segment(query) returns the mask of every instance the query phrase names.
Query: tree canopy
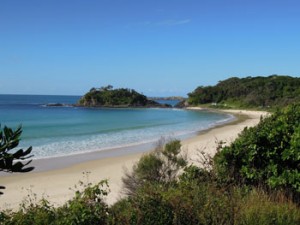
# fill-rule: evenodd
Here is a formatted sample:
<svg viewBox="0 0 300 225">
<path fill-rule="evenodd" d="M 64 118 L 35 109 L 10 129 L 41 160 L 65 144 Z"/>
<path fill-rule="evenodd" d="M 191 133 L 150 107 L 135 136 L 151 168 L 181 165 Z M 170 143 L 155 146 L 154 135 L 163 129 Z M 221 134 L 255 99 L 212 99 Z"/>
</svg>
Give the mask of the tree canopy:
<svg viewBox="0 0 300 225">
<path fill-rule="evenodd" d="M 149 100 L 145 95 L 141 94 L 136 91 L 132 89 L 125 88 L 113 89 L 113 86 L 109 85 L 104 87 L 98 88 L 93 88 L 80 99 L 78 104 L 81 106 L 94 107 L 168 107 L 170 106 L 160 104 L 152 100 Z"/>
<path fill-rule="evenodd" d="M 216 86 L 201 86 L 197 88 L 192 92 L 188 94 L 188 103 L 191 105 L 205 104 L 210 103 L 231 105 L 239 107 L 268 107 L 285 106 L 294 102 L 300 101 L 300 78 L 296 78 L 288 76 L 273 75 L 268 77 L 251 77 L 241 78 L 233 77 L 223 81 L 220 81 Z"/>
</svg>

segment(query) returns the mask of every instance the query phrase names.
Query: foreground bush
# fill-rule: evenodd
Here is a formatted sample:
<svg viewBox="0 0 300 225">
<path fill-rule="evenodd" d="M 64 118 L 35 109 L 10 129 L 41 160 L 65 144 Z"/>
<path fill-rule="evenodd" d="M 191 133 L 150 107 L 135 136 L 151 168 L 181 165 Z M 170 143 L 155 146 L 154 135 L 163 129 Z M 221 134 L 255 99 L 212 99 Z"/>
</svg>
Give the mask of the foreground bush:
<svg viewBox="0 0 300 225">
<path fill-rule="evenodd" d="M 240 201 L 242 202 L 240 212 L 237 218 L 237 224 L 246 225 L 258 225 L 256 224 L 265 225 L 274 225 L 272 224 L 281 225 L 293 225 L 300 224 L 300 210 L 298 206 L 291 201 L 286 198 L 282 193 L 278 193 L 268 194 L 261 190 L 254 189 Z"/>
<path fill-rule="evenodd" d="M 14 213 L 9 213 L 4 216 L 1 224 L 10 225 L 24 225 L 39 224 L 37 225 L 46 224 L 54 224 L 53 221 L 57 220 L 55 209 L 53 206 L 51 206 L 47 200 L 44 199 L 38 202 L 32 202 L 31 201 L 29 205 L 22 205 L 18 211 Z"/>
<path fill-rule="evenodd" d="M 165 139 L 161 139 L 158 143 L 156 149 L 152 152 L 148 154 L 143 155 L 139 161 L 133 166 L 132 172 L 126 172 L 122 180 L 124 185 L 125 193 L 128 195 L 134 195 L 139 189 L 150 184 L 156 183 L 163 185 L 169 185 L 173 183 L 178 175 L 180 171 L 187 165 L 187 161 L 185 156 L 181 154 L 181 144 L 179 140 L 173 140 L 168 142 L 167 143 Z"/>
<path fill-rule="evenodd" d="M 215 162 L 219 177 L 225 182 L 230 183 L 251 185 L 264 187 L 268 189 L 277 190 L 283 190 L 287 193 L 293 194 L 299 201 L 300 187 L 300 104 L 295 104 L 276 112 L 271 116 L 262 120 L 258 126 L 244 130 L 237 139 L 233 142 L 231 146 L 223 148 L 215 157 Z"/>
<path fill-rule="evenodd" d="M 100 225 L 103 224 L 107 224 L 108 212 L 108 208 L 107 204 L 103 201 L 103 197 L 107 195 L 108 193 L 106 189 L 108 181 L 104 180 L 93 186 L 90 183 L 83 192 L 77 191 L 74 198 L 62 207 L 57 209 L 57 221 L 55 224 L 96 224 Z"/>
<path fill-rule="evenodd" d="M 296 225 L 300 224 L 300 209 L 283 195 L 277 194 L 270 195 L 258 189 L 248 190 L 244 188 L 236 187 L 232 187 L 229 189 L 220 188 L 213 183 L 203 182 L 201 177 L 195 177 L 195 168 L 192 174 L 185 174 L 178 182 L 176 186 L 166 188 L 161 185 L 155 184 L 146 186 L 133 196 L 121 200 L 109 208 L 100 199 L 93 194 L 99 193 L 99 189 L 94 186 L 83 192 L 62 207 L 55 208 L 44 200 L 27 208 L 14 213 L 4 213 L 0 214 L 0 224 L 22 224 L 26 225 L 37 224 L 81 224 L 142 225 L 170 225 L 175 224 L 198 225 L 254 225 L 258 224 L 267 225 Z M 190 181 L 188 177 L 194 177 Z M 92 195 L 86 194 L 92 191 Z M 186 172 L 191 173 L 191 170 Z"/>
<path fill-rule="evenodd" d="M 11 213 L 13 212 L 2 213 L 0 216 L 0 224 L 11 225 L 39 225 L 52 224 L 59 225 L 92 224 L 108 224 L 108 205 L 103 201 L 103 197 L 107 195 L 106 186 L 107 188 L 107 181 L 102 181 L 95 185 L 87 184 L 83 191 L 76 191 L 74 198 L 61 207 L 56 208 L 49 204 L 47 200 L 43 199 L 36 203 L 34 199 L 30 199 L 22 205 L 18 212 Z"/>
<path fill-rule="evenodd" d="M 197 224 L 208 225 L 214 224 L 233 225 L 276 224 L 286 224 L 295 225 L 300 223 L 300 209 L 293 202 L 288 200 L 285 196 L 278 194 L 271 195 L 266 193 L 259 189 L 251 189 L 232 186 L 227 188 L 221 187 L 215 182 L 207 180 L 205 172 L 196 167 L 190 166 L 175 185 L 166 187 L 160 184 L 145 185 L 135 196 L 131 196 L 118 202 L 110 208 L 111 218 L 111 224 L 144 224 L 148 225 L 153 224 L 162 224 L 166 225 L 171 224 L 188 224 L 192 225 Z"/>
</svg>

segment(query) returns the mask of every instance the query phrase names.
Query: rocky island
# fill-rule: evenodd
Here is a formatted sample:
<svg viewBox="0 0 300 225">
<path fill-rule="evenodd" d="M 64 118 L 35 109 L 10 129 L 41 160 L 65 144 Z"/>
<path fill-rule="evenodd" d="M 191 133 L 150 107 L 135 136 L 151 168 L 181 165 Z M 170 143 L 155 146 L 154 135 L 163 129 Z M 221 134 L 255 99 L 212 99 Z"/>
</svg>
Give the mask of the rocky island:
<svg viewBox="0 0 300 225">
<path fill-rule="evenodd" d="M 166 104 L 161 104 L 153 100 L 149 100 L 145 95 L 141 94 L 136 91 L 132 89 L 125 88 L 113 89 L 113 86 L 109 85 L 108 86 L 99 88 L 93 88 L 80 99 L 77 106 L 88 107 L 102 107 L 123 108 L 132 107 L 145 108 L 149 108 L 153 107 L 158 108 L 168 108 L 172 106 Z"/>
</svg>

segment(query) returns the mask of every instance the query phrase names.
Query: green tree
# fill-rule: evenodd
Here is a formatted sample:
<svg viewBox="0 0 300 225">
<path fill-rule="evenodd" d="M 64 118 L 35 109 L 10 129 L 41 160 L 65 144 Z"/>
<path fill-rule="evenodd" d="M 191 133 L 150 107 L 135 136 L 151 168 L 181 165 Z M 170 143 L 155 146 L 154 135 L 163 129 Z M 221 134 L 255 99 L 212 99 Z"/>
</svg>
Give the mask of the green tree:
<svg viewBox="0 0 300 225">
<path fill-rule="evenodd" d="M 22 126 L 18 127 L 14 132 L 12 129 L 5 126 L 2 131 L 1 127 L 0 130 L 0 172 L 6 172 L 10 173 L 17 172 L 23 173 L 31 171 L 35 168 L 33 167 L 27 167 L 27 165 L 31 163 L 32 160 L 27 161 L 23 162 L 22 161 L 30 158 L 34 155 L 30 155 L 32 150 L 32 147 L 30 147 L 26 150 L 21 149 L 17 150 L 14 149 L 19 145 L 20 137 L 22 133 Z M 6 187 L 0 186 L 0 189 L 4 189 Z M 0 195 L 4 193 L 0 192 Z"/>
</svg>

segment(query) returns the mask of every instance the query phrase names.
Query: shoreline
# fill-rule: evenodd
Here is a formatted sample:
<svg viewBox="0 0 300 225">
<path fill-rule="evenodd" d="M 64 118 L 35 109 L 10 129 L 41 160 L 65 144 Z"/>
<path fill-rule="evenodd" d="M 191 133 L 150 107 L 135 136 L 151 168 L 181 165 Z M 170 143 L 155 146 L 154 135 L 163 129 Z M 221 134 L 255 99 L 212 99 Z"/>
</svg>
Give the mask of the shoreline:
<svg viewBox="0 0 300 225">
<path fill-rule="evenodd" d="M 160 138 L 156 138 L 158 139 L 146 141 L 141 143 L 134 143 L 126 145 L 120 146 L 109 147 L 102 149 L 88 151 L 84 151 L 76 153 L 63 155 L 54 156 L 38 158 L 32 158 L 31 166 L 36 167 L 31 173 L 43 172 L 55 170 L 62 169 L 78 164 L 79 164 L 97 159 L 101 159 L 118 157 L 122 156 L 149 152 L 154 149 L 156 145 Z M 205 109 L 199 108 L 188 108 L 184 110 L 203 111 L 229 115 L 233 116 L 224 120 L 202 130 L 179 134 L 175 135 L 167 136 L 161 136 L 161 138 L 179 139 L 182 142 L 206 132 L 210 130 L 218 127 L 225 126 L 240 120 L 236 115 L 234 116 L 230 113 L 214 110 Z M 11 176 L 18 174 L 2 173 L 0 177 Z"/>
<path fill-rule="evenodd" d="M 122 197 L 122 177 L 124 173 L 124 168 L 131 169 L 135 162 L 137 162 L 142 155 L 154 149 L 153 143 L 144 147 L 142 151 L 140 145 L 136 146 L 136 152 L 129 151 L 121 147 L 123 154 L 117 155 L 112 155 L 112 151 L 117 151 L 115 149 L 104 151 L 99 151 L 96 153 L 98 156 L 92 154 L 90 158 L 84 161 L 78 157 L 82 161 L 78 162 L 76 161 L 69 165 L 66 159 L 71 156 L 67 156 L 59 162 L 53 162 L 62 166 L 55 169 L 51 169 L 23 174 L 11 174 L 8 176 L 1 176 L 1 185 L 7 186 L 1 198 L 0 209 L 16 209 L 25 197 L 35 192 L 37 200 L 43 197 L 49 200 L 51 204 L 57 205 L 61 205 L 74 196 L 74 187 L 80 181 L 96 183 L 103 179 L 108 179 L 109 187 L 111 191 L 106 199 L 108 204 L 112 204 Z M 224 141 L 228 144 L 233 141 L 244 128 L 246 126 L 250 127 L 255 125 L 259 122 L 261 114 L 263 117 L 269 114 L 265 112 L 240 110 L 220 110 L 217 112 L 222 112 L 235 115 L 238 119 L 225 124 L 221 124 L 200 132 L 195 136 L 182 141 L 183 149 L 187 151 L 191 161 L 196 160 L 197 152 L 202 150 L 212 155 L 215 153 L 217 145 L 216 140 L 220 141 Z M 41 159 L 40 162 L 45 166 L 46 162 Z M 99 159 L 99 154 L 104 154 L 105 156 Z M 198 110 L 201 108 L 194 108 L 191 110 Z"/>
</svg>

